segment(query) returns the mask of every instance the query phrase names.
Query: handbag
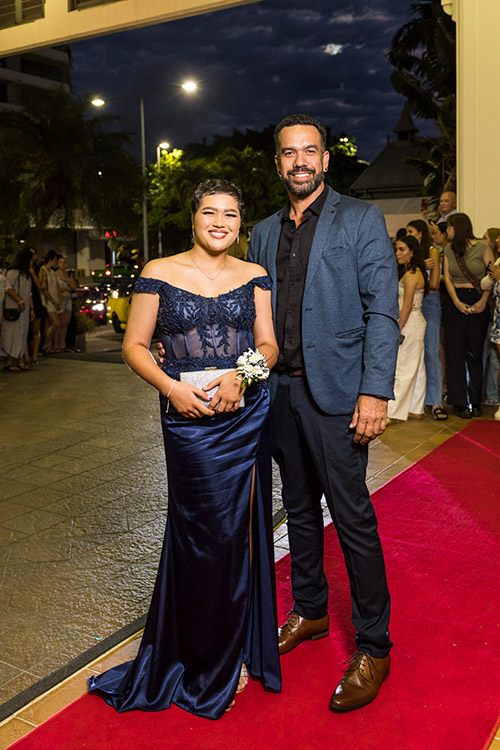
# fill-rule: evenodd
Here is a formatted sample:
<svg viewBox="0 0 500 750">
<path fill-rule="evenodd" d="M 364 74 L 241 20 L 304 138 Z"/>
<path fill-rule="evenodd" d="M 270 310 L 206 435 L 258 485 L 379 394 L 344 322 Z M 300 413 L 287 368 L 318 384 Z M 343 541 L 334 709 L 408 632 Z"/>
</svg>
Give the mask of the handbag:
<svg viewBox="0 0 500 750">
<path fill-rule="evenodd" d="M 180 372 L 180 381 L 194 385 L 202 389 L 209 383 L 218 377 L 230 372 L 234 372 L 234 369 L 212 369 L 208 368 L 203 370 Z M 218 389 L 218 386 L 215 387 L 206 392 L 211 399 Z M 239 405 L 241 407 L 245 406 L 244 396 L 242 396 Z M 203 399 L 199 398 L 204 404 Z"/>
<path fill-rule="evenodd" d="M 4 302 L 3 313 L 3 319 L 9 322 L 13 322 L 19 319 L 20 315 L 20 311 L 19 308 L 6 307 Z"/>
<path fill-rule="evenodd" d="M 5 297 L 3 308 L 3 319 L 9 322 L 13 322 L 19 319 L 21 312 L 18 307 L 6 307 L 6 299 Z M 20 280 L 19 275 L 20 277 L 20 273 L 18 270 L 18 296 L 20 296 Z"/>
<path fill-rule="evenodd" d="M 472 284 L 474 288 L 481 296 L 483 292 L 480 281 L 477 277 L 473 275 L 467 266 L 464 256 L 460 256 L 453 250 L 459 268 L 462 273 L 468 280 Z"/>
</svg>

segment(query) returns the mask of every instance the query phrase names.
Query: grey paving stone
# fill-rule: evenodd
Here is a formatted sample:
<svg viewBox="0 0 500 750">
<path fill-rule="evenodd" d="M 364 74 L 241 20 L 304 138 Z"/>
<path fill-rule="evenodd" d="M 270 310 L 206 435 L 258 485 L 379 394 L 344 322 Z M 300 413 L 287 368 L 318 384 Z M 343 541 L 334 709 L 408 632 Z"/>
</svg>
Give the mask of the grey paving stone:
<svg viewBox="0 0 500 750">
<path fill-rule="evenodd" d="M 0 485 L 0 501 L 3 501 L 11 499 L 34 488 L 36 485 L 16 479 L 3 479 Z M 2 517 L 0 513 L 0 522 Z"/>
<path fill-rule="evenodd" d="M 64 516 L 42 510 L 28 510 L 28 512 L 5 521 L 3 521 L 3 527 L 11 529 L 15 531 L 20 531 L 26 534 L 33 534 L 56 524 L 64 520 Z"/>
</svg>

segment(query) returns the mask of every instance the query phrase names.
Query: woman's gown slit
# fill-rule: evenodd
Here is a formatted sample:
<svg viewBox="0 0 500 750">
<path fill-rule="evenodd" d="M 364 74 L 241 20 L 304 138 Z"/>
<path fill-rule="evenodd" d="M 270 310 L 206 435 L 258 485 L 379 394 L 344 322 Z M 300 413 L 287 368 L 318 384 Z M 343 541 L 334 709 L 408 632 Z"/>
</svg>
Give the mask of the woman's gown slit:
<svg viewBox="0 0 500 750">
<path fill-rule="evenodd" d="M 234 412 L 196 419 L 184 418 L 160 395 L 161 416 L 168 474 L 168 517 L 160 564 L 142 641 L 136 659 L 90 679 L 90 687 L 120 712 L 136 709 L 151 711 L 166 709 L 171 703 L 203 717 L 220 718 L 234 697 L 243 661 L 251 676 L 273 691 L 280 691 L 281 683 L 277 639 L 272 522 L 269 401 L 267 384 L 249 386 L 245 394 L 245 406 Z M 186 292 L 159 280 L 140 277 L 134 291 L 159 293 L 158 327 L 166 352 L 163 369 L 174 378 L 183 370 L 232 367 L 240 353 L 253 346 L 252 327 L 255 319 L 254 284 L 269 289 L 269 277 L 260 277 L 224 295 L 212 299 Z M 255 475 L 252 520 L 252 565 L 249 560 L 250 510 L 253 471 Z"/>
</svg>

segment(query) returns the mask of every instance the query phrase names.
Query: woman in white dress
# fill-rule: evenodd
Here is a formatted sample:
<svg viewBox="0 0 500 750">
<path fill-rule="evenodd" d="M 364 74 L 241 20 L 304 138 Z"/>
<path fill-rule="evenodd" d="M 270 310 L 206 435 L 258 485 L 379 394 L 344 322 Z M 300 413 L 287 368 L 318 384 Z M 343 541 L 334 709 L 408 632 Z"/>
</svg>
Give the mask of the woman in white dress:
<svg viewBox="0 0 500 750">
<path fill-rule="evenodd" d="M 7 271 L 6 278 L 4 304 L 4 315 L 1 331 L 1 347 L 7 355 L 7 360 L 4 369 L 8 372 L 17 372 L 30 369 L 27 353 L 27 344 L 30 316 L 32 312 L 31 293 L 31 282 L 30 269 L 32 262 L 32 252 L 26 248 L 18 251 L 11 268 Z M 15 315 L 15 319 L 8 320 Z"/>
<path fill-rule="evenodd" d="M 61 292 L 58 284 L 57 277 L 54 270 L 58 262 L 58 256 L 54 250 L 50 250 L 47 254 L 39 273 L 39 278 L 42 294 L 42 301 L 48 316 L 45 321 L 43 353 L 49 353 L 54 351 L 56 341 L 58 337 L 59 323 L 59 313 L 62 309 L 61 298 Z"/>
<path fill-rule="evenodd" d="M 419 244 L 415 237 L 406 235 L 396 242 L 396 255 L 400 275 L 399 288 L 399 307 L 400 311 L 399 322 L 401 333 L 395 379 L 395 399 L 388 404 L 388 416 L 390 420 L 405 421 L 410 417 L 419 418 L 423 415 L 426 383 L 425 378 L 417 377 L 424 360 L 424 342 L 426 323 L 421 310 L 422 300 L 428 288 L 428 283 L 423 254 Z"/>
<path fill-rule="evenodd" d="M 447 421 L 448 416 L 442 405 L 442 372 L 440 352 L 441 307 L 439 289 L 441 274 L 441 263 L 439 249 L 433 245 L 428 227 L 425 221 L 418 219 L 409 222 L 407 226 L 407 234 L 416 238 L 420 245 L 425 259 L 426 274 L 429 282 L 429 292 L 422 301 L 422 313 L 426 321 L 426 327 L 424 343 L 424 364 L 419 375 L 426 378 L 426 384 L 425 405 L 431 412 L 436 421 Z"/>
</svg>

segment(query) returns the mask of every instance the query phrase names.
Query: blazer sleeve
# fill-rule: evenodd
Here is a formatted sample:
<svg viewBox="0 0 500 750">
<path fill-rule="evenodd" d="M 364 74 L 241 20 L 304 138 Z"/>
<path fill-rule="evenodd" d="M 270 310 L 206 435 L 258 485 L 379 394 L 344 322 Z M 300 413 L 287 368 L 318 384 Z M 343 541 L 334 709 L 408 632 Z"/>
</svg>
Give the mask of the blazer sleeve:
<svg viewBox="0 0 500 750">
<path fill-rule="evenodd" d="M 366 327 L 363 355 L 363 372 L 359 394 L 379 396 L 389 399 L 394 398 L 393 386 L 398 350 L 399 327 L 398 288 L 397 267 L 394 250 L 388 236 L 383 214 L 377 206 L 370 204 L 358 227 L 358 277 L 359 291 L 364 311 Z"/>
</svg>

